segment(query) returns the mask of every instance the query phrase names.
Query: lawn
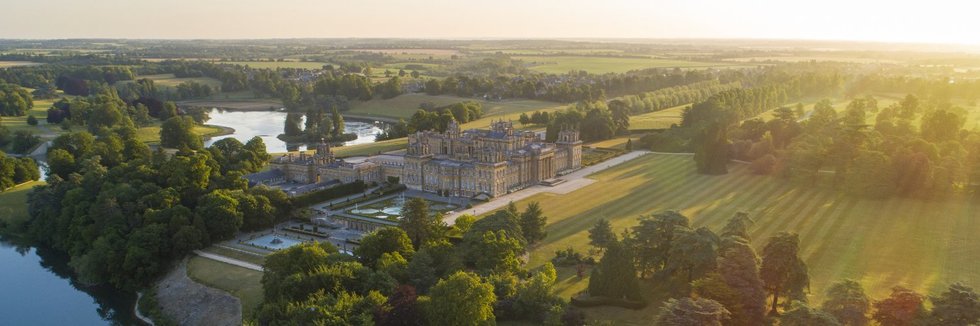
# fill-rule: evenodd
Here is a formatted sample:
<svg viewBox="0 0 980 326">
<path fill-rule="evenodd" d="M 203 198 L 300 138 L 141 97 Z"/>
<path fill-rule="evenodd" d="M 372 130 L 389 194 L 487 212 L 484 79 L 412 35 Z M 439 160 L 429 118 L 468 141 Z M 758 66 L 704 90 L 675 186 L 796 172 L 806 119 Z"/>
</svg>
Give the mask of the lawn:
<svg viewBox="0 0 980 326">
<path fill-rule="evenodd" d="M 228 292 L 241 300 L 243 312 L 243 318 L 247 319 L 261 303 L 264 296 L 261 281 L 263 273 L 197 256 L 189 258 L 187 269 L 188 276 L 195 281 L 204 285 Z"/>
<path fill-rule="evenodd" d="M 139 140 L 146 143 L 156 143 L 160 141 L 161 123 L 155 122 L 153 125 L 137 129 L 136 137 Z M 222 127 L 210 125 L 198 125 L 193 128 L 193 132 L 206 138 L 226 134 L 230 132 L 230 130 Z"/>
<path fill-rule="evenodd" d="M 27 196 L 35 186 L 46 184 L 44 181 L 32 181 L 16 186 L 0 192 L 0 222 L 18 224 L 26 220 L 28 216 L 26 202 Z"/>
<path fill-rule="evenodd" d="M 699 62 L 679 60 L 627 57 L 599 56 L 515 56 L 514 59 L 522 60 L 529 65 L 531 70 L 547 73 L 560 74 L 575 70 L 583 70 L 593 73 L 620 73 L 635 70 L 650 68 L 673 68 L 712 67 L 728 65 L 723 63 Z"/>
<path fill-rule="evenodd" d="M 683 111 L 691 104 L 686 104 L 658 111 L 632 116 L 631 115 L 629 129 L 663 129 L 670 128 L 672 124 L 676 124 L 680 125 Z"/>
<path fill-rule="evenodd" d="M 980 230 L 980 205 L 959 197 L 933 201 L 899 198 L 878 201 L 855 198 L 822 188 L 799 187 L 778 178 L 751 175 L 743 165 L 733 165 L 731 174 L 721 176 L 698 175 L 690 156 L 651 154 L 591 176 L 600 181 L 566 195 L 540 194 L 517 203 L 522 207 L 530 201 L 538 201 L 548 218 L 548 237 L 530 253 L 529 267 L 536 267 L 551 259 L 555 251 L 570 247 L 584 253 L 589 250 L 587 230 L 600 218 L 609 218 L 617 234 L 635 224 L 639 216 L 671 209 L 677 209 L 690 218 L 694 227 L 707 226 L 716 232 L 738 211 L 747 211 L 756 222 L 751 232 L 754 245 L 759 252 L 768 238 L 780 231 L 796 231 L 801 237 L 801 255 L 808 265 L 812 281 L 810 301 L 819 304 L 830 283 L 847 278 L 857 279 L 874 299 L 886 296 L 894 285 L 904 285 L 925 293 L 938 293 L 951 282 L 961 281 L 973 286 L 980 286 L 980 244 L 974 237 Z M 572 271 L 562 271 L 558 288 L 563 295 L 569 296 L 587 287 L 587 278 L 577 279 Z"/>
</svg>

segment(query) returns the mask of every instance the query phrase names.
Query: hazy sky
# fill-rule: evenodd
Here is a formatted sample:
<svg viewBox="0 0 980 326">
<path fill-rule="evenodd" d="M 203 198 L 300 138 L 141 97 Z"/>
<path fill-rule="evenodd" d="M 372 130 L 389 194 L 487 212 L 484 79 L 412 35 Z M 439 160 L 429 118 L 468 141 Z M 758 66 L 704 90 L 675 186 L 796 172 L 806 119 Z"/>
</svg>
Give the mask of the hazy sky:
<svg viewBox="0 0 980 326">
<path fill-rule="evenodd" d="M 315 0 L 3 0 L 0 6 L 0 38 L 297 38 L 320 37 L 489 38 L 544 38 L 603 37 L 628 38 L 766 38 L 859 40 L 980 44 L 980 5 L 968 0 L 907 1 L 903 0 L 838 0 L 808 1 L 784 0 L 487 0 L 351 0 L 337 1 Z"/>
</svg>

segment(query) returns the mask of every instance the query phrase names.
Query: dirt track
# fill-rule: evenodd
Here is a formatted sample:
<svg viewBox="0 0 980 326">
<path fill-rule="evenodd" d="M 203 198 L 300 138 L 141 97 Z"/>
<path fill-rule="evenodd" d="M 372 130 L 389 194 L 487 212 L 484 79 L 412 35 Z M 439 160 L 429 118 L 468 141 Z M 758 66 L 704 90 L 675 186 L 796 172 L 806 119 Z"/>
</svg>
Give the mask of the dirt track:
<svg viewBox="0 0 980 326">
<path fill-rule="evenodd" d="M 180 265 L 168 274 L 158 285 L 157 298 L 164 313 L 179 325 L 195 325 L 238 326 L 242 324 L 242 315 L 241 304 L 239 299 L 225 292 L 196 283 L 187 276 L 187 263 L 186 258 Z"/>
</svg>

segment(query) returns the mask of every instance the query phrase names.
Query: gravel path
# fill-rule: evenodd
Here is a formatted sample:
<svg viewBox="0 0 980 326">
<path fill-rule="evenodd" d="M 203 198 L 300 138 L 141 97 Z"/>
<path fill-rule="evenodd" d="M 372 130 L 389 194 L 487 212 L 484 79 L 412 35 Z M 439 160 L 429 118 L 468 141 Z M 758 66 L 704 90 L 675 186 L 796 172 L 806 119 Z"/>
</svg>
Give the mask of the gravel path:
<svg viewBox="0 0 980 326">
<path fill-rule="evenodd" d="M 157 286 L 157 298 L 163 312 L 179 325 L 238 326 L 242 325 L 242 316 L 241 303 L 239 299 L 223 291 L 211 288 L 195 282 L 187 276 L 187 263 L 186 258 L 180 265 L 168 274 Z"/>
<path fill-rule="evenodd" d="M 261 272 L 264 272 L 264 268 L 262 266 L 232 258 L 220 255 L 204 252 L 200 250 L 195 250 L 194 253 L 199 256 L 221 262 L 245 268 Z"/>
</svg>

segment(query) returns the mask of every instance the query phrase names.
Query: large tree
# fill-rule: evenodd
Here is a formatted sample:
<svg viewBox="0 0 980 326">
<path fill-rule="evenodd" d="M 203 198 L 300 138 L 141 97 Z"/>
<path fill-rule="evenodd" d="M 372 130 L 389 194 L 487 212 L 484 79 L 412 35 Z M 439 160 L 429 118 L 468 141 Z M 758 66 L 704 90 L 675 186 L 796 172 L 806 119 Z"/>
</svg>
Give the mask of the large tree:
<svg viewBox="0 0 980 326">
<path fill-rule="evenodd" d="M 493 286 L 483 280 L 475 274 L 463 272 L 457 272 L 447 278 L 439 281 L 430 291 L 427 318 L 432 325 L 480 325 L 493 324 L 495 319 L 493 311 L 493 306 L 497 299 L 494 293 Z"/>
<path fill-rule="evenodd" d="M 980 321 L 980 298 L 976 292 L 970 287 L 958 283 L 954 283 L 949 286 L 947 290 L 938 296 L 930 298 L 933 304 L 933 308 L 929 316 L 926 320 L 929 325 L 954 325 L 958 326 L 975 325 Z"/>
<path fill-rule="evenodd" d="M 671 249 L 678 229 L 684 229 L 689 227 L 689 221 L 687 217 L 675 211 L 665 211 L 646 217 L 641 217 L 638 225 L 631 228 L 628 238 L 623 239 L 623 243 L 632 251 L 638 269 L 642 277 L 652 272 L 659 271 L 670 265 Z"/>
<path fill-rule="evenodd" d="M 588 291 L 591 296 L 600 296 L 621 299 L 640 300 L 640 295 L 638 289 L 638 281 L 630 252 L 618 241 L 610 242 L 603 256 L 596 267 L 593 270 L 590 276 Z"/>
<path fill-rule="evenodd" d="M 804 290 L 809 287 L 809 278 L 806 265 L 799 256 L 799 240 L 798 235 L 794 233 L 781 232 L 770 238 L 763 250 L 763 258 L 760 275 L 766 286 L 772 296 L 771 315 L 778 315 L 778 298 L 785 295 L 795 298 L 801 298 Z"/>
<path fill-rule="evenodd" d="M 160 136 L 161 147 L 174 148 L 181 149 L 185 148 L 190 149 L 200 149 L 204 146 L 200 136 L 194 133 L 193 129 L 195 125 L 193 118 L 186 116 L 177 116 L 166 120 L 161 127 Z"/>
<path fill-rule="evenodd" d="M 542 240 L 548 234 L 544 229 L 547 222 L 547 218 L 543 213 L 538 202 L 531 202 L 520 216 L 520 223 L 524 238 L 530 243 L 533 243 Z"/>
<path fill-rule="evenodd" d="M 911 326 L 926 316 L 927 312 L 924 305 L 925 297 L 908 288 L 898 286 L 893 288 L 891 294 L 887 298 L 873 302 L 874 312 L 872 318 L 882 326 Z"/>
<path fill-rule="evenodd" d="M 441 219 L 441 214 L 430 214 L 428 203 L 425 199 L 419 198 L 413 198 L 406 201 L 402 210 L 402 217 L 400 224 L 416 248 L 428 241 L 438 240 L 444 232 L 444 223 Z"/>
<path fill-rule="evenodd" d="M 386 253 L 397 253 L 406 259 L 410 259 L 415 251 L 411 241 L 405 231 L 399 228 L 388 227 L 377 230 L 362 238 L 359 246 L 354 249 L 354 253 L 365 266 L 375 266 L 378 260 Z"/>
<path fill-rule="evenodd" d="M 724 283 L 736 293 L 740 307 L 728 307 L 732 314 L 732 320 L 737 325 L 757 325 L 763 322 L 766 309 L 766 293 L 763 282 L 759 275 L 759 258 L 754 250 L 747 240 L 739 237 L 726 237 L 719 253 L 717 271 Z"/>
<path fill-rule="evenodd" d="M 834 284 L 829 288 L 826 299 L 821 306 L 822 310 L 834 316 L 842 325 L 849 326 L 860 326 L 867 325 L 869 320 L 868 315 L 871 305 L 870 300 L 859 283 L 852 280 L 845 280 Z"/>
<path fill-rule="evenodd" d="M 616 236 L 612 230 L 609 221 L 601 217 L 589 231 L 590 246 L 591 245 L 600 251 L 608 247 L 610 243 L 617 241 Z"/>
<path fill-rule="evenodd" d="M 699 278 L 705 274 L 714 270 L 716 266 L 716 253 L 719 240 L 718 236 L 704 226 L 696 230 L 692 230 L 688 228 L 681 228 L 677 229 L 675 237 L 670 247 L 668 254 L 671 258 L 665 269 L 675 274 L 679 273 L 685 276 L 687 283 Z"/>
</svg>

